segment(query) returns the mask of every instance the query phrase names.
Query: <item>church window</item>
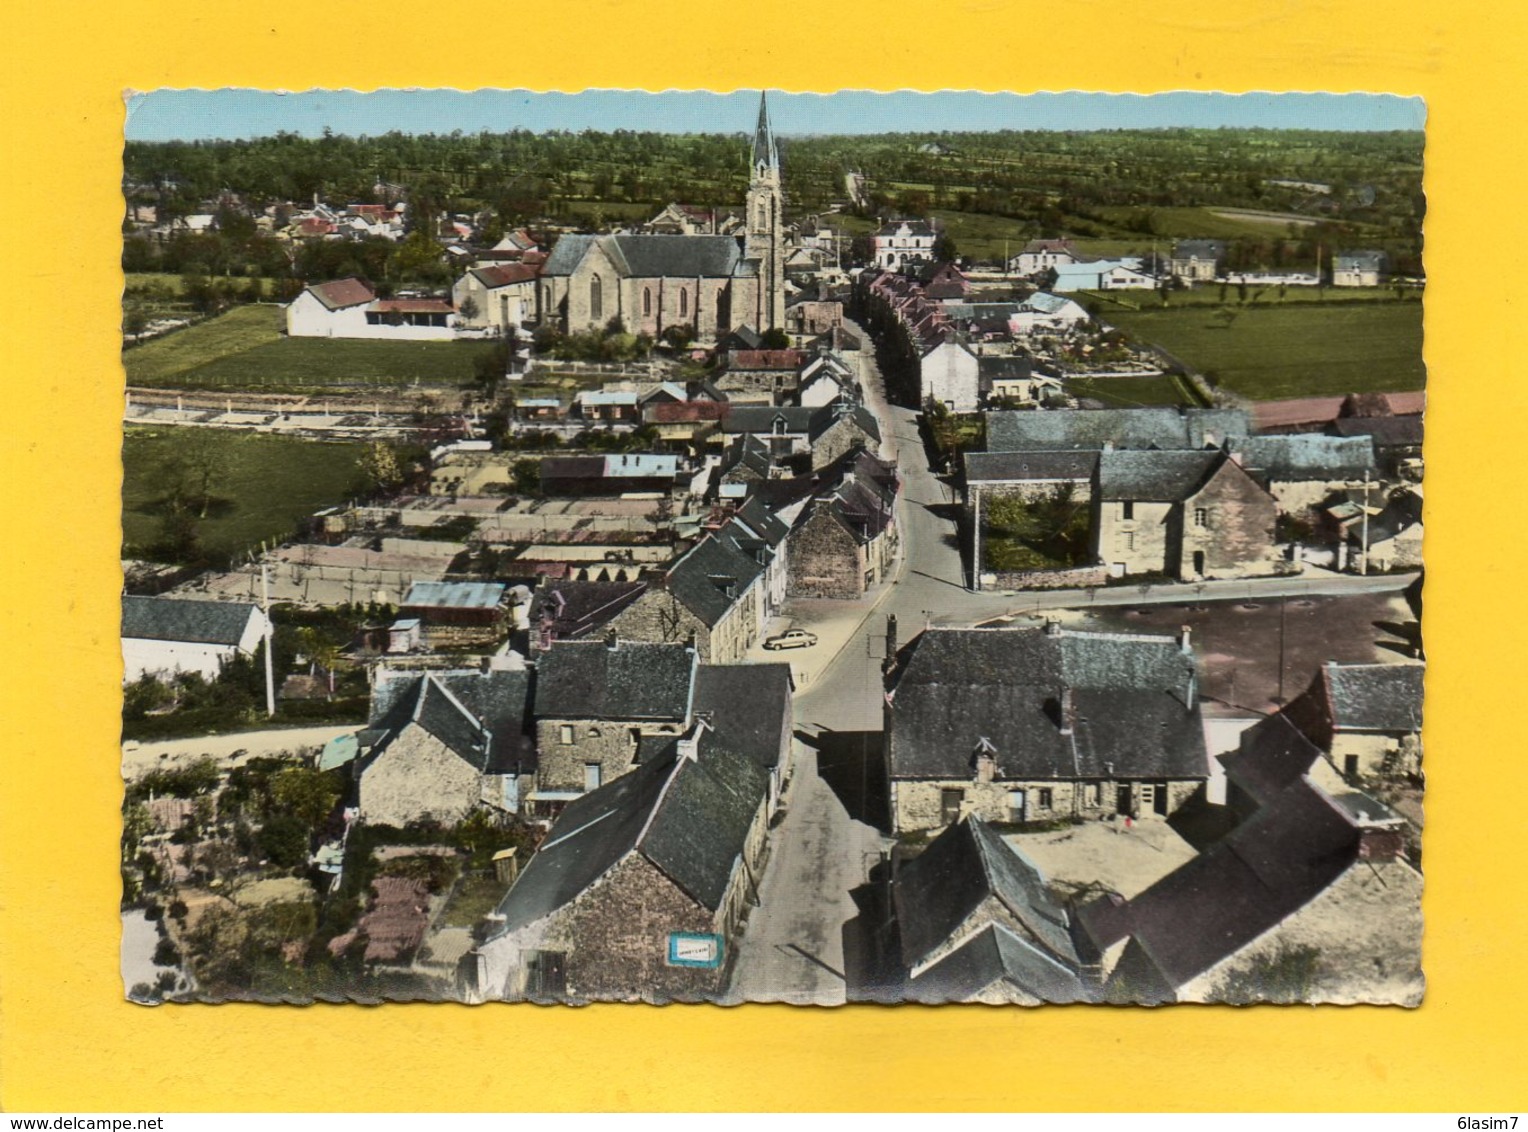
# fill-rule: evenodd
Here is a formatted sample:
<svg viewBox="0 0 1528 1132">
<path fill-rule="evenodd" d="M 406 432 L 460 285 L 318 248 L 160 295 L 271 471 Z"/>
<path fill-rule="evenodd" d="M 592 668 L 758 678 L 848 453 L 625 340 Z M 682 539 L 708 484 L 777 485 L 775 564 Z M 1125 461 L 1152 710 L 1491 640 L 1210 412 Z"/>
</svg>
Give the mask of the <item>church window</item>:
<svg viewBox="0 0 1528 1132">
<path fill-rule="evenodd" d="M 603 317 L 602 283 L 600 278 L 597 274 L 592 277 L 590 284 L 590 316 L 593 321 L 600 321 Z"/>
<path fill-rule="evenodd" d="M 645 287 L 643 291 L 643 314 L 645 318 L 652 315 L 652 295 L 651 288 Z"/>
<path fill-rule="evenodd" d="M 679 294 L 678 307 L 680 317 L 687 317 L 689 312 L 688 305 L 688 293 L 686 289 L 680 289 Z"/>
<path fill-rule="evenodd" d="M 761 200 L 758 205 L 757 226 L 760 230 L 767 228 L 767 215 L 765 202 Z"/>
</svg>

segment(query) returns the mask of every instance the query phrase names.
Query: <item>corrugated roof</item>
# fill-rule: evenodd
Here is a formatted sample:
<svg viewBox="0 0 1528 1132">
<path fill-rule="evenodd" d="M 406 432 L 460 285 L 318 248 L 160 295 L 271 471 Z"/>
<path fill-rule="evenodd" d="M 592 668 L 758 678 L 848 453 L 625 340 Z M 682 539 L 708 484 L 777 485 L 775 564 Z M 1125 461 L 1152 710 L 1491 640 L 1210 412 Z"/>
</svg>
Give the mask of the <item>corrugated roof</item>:
<svg viewBox="0 0 1528 1132">
<path fill-rule="evenodd" d="M 462 609 L 466 608 L 489 609 L 497 608 L 502 601 L 506 586 L 500 583 L 476 582 L 446 582 L 427 581 L 412 583 L 403 602 L 404 607 L 419 608 Z"/>
</svg>

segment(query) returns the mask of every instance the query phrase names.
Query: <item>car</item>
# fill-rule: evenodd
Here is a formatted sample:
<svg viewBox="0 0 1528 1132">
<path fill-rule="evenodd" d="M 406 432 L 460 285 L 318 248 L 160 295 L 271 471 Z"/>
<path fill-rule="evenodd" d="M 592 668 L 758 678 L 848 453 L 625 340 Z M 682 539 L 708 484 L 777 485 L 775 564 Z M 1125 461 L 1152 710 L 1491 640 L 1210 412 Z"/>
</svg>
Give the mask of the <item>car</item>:
<svg viewBox="0 0 1528 1132">
<path fill-rule="evenodd" d="M 803 629 L 792 629 L 764 640 L 763 646 L 766 650 L 777 651 L 782 649 L 811 647 L 817 644 L 818 640 L 816 635 Z"/>
</svg>

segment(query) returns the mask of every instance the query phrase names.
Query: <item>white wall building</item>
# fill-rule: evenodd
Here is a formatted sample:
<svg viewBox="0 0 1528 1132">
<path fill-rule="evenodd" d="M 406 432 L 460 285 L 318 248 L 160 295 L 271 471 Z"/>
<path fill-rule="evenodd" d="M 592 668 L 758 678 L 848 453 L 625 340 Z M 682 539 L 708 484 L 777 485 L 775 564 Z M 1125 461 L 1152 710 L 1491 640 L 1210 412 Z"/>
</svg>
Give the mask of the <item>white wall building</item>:
<svg viewBox="0 0 1528 1132">
<path fill-rule="evenodd" d="M 248 603 L 173 599 L 160 597 L 123 596 L 121 642 L 124 664 L 124 683 L 132 683 L 147 673 L 164 677 L 194 672 L 209 680 L 215 679 L 225 664 L 237 655 L 253 655 L 266 631 L 267 619 L 258 606 Z"/>
</svg>

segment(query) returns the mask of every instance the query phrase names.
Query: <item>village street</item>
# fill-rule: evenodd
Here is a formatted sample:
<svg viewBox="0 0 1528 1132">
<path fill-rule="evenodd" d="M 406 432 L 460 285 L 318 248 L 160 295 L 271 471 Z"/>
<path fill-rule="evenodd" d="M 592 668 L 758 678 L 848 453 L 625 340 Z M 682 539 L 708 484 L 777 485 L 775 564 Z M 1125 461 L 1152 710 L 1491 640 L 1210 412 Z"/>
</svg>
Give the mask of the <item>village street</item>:
<svg viewBox="0 0 1528 1132">
<path fill-rule="evenodd" d="M 1004 618 L 1036 617 L 1048 610 L 1085 610 L 1089 608 L 1400 592 L 1416 578 L 1414 574 L 1362 577 L 1309 568 L 1303 576 L 1142 587 L 1102 587 L 1094 591 L 1064 590 L 1025 594 L 975 593 L 967 589 L 954 519 L 954 491 L 931 471 L 914 411 L 887 403 L 882 378 L 867 348 L 862 376 L 867 403 L 881 424 L 884 456 L 896 461 L 902 482 L 896 518 L 901 537 L 898 560 L 886 585 L 852 608 L 837 602 L 818 615 L 798 602 L 789 621 L 819 634 L 820 644 L 799 654 L 762 653 L 749 659 L 790 659 L 799 684 L 795 702 L 797 761 L 782 823 L 771 833 L 771 853 L 760 887 L 760 899 L 739 942 L 731 990 L 735 997 L 827 1004 L 845 1001 L 843 926 L 857 911 L 849 892 L 865 882 L 890 840 L 876 829 L 884 826 L 884 773 L 880 761 L 882 718 L 881 669 L 886 653 L 887 615 L 897 615 L 899 645 L 930 625 L 971 625 Z M 846 329 L 871 343 L 863 328 L 846 320 Z"/>
</svg>

